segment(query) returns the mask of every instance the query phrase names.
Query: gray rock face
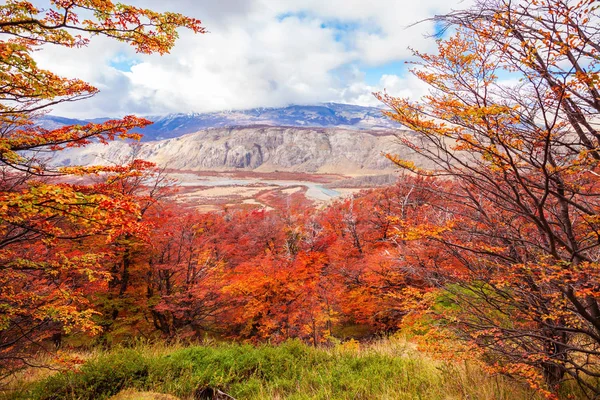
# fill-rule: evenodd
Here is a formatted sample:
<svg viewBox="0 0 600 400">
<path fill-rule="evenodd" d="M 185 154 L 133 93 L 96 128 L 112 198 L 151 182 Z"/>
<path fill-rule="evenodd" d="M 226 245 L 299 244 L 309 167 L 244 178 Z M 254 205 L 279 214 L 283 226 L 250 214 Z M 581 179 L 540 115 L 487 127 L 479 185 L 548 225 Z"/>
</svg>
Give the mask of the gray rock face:
<svg viewBox="0 0 600 400">
<path fill-rule="evenodd" d="M 267 171 L 288 171 L 318 173 L 365 173 L 390 169 L 394 168 L 389 160 L 384 157 L 383 153 L 394 153 L 411 160 L 411 156 L 403 146 L 399 145 L 395 134 L 411 134 L 405 131 L 362 131 L 332 128 L 299 128 L 291 127 L 252 126 L 246 127 L 208 129 L 172 139 L 136 144 L 137 150 L 136 158 L 144 159 L 172 169 L 185 170 L 233 170 L 237 169 Z M 131 157 L 133 146 L 123 142 L 113 142 L 108 145 L 94 144 L 81 149 L 71 149 L 57 153 L 52 162 L 56 165 L 78 165 L 105 164 L 112 161 L 122 161 Z"/>
</svg>

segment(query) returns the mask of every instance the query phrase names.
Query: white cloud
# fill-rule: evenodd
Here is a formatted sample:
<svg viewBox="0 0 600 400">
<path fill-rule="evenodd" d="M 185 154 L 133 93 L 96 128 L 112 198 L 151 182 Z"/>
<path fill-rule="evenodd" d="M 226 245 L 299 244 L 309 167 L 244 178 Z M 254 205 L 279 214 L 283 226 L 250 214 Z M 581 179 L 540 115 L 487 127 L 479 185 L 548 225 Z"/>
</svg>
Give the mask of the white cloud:
<svg viewBox="0 0 600 400">
<path fill-rule="evenodd" d="M 373 93 L 386 93 L 396 97 L 401 97 L 418 98 L 426 94 L 428 90 L 428 86 L 410 73 L 403 77 L 391 74 L 383 74 L 377 84 L 369 85 L 359 79 L 355 79 L 353 83 L 344 88 L 341 93 L 341 101 L 348 103 L 366 106 L 373 106 L 377 107 L 383 105 L 373 95 Z"/>
<path fill-rule="evenodd" d="M 303 0 L 227 0 L 200 2 L 192 0 L 129 0 L 137 5 L 162 11 L 167 9 L 202 19 L 210 34 L 194 35 L 185 31 L 169 56 L 139 56 L 128 46 L 103 38 L 94 38 L 87 49 L 63 49 L 50 46 L 36 55 L 41 65 L 68 77 L 79 77 L 97 86 L 102 92 L 91 100 L 57 106 L 53 113 L 67 116 L 90 117 L 132 113 L 147 114 L 162 114 L 170 112 L 207 111 L 330 101 L 339 101 L 361 104 L 378 104 L 371 92 L 386 88 L 390 94 L 413 96 L 424 92 L 416 80 L 402 71 L 385 71 L 376 85 L 366 83 L 364 70 L 410 57 L 409 46 L 427 51 L 433 49 L 434 41 L 424 37 L 434 29 L 430 22 L 407 28 L 413 22 L 466 5 L 455 0 L 429 0 L 418 3 L 392 0 Z M 130 65 L 130 71 L 116 69 L 113 65 Z"/>
</svg>

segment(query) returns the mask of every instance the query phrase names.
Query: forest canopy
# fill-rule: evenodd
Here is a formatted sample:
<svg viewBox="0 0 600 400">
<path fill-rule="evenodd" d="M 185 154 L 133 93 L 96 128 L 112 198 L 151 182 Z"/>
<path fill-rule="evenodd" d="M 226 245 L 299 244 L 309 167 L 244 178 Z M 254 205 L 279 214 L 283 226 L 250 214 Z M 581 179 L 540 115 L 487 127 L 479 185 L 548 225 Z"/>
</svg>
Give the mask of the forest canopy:
<svg viewBox="0 0 600 400">
<path fill-rule="evenodd" d="M 421 164 L 388 153 L 387 157 L 403 171 L 394 186 L 363 191 L 318 207 L 300 194 L 267 196 L 264 207 L 240 207 L 205 213 L 172 198 L 176 187 L 161 168 L 133 156 L 119 165 L 52 167 L 47 155 L 96 142 L 140 139 L 132 130 L 151 123 L 137 116 L 45 130 L 35 120 L 58 103 L 85 100 L 98 90 L 80 79 L 67 79 L 38 67 L 32 54 L 44 45 L 79 48 L 100 35 L 132 45 L 137 52 L 166 54 L 175 43 L 180 28 L 206 33 L 199 20 L 174 13 L 161 13 L 108 1 L 52 0 L 50 9 L 41 10 L 28 1 L 10 0 L 0 7 L 0 202 L 0 382 L 38 364 L 40 352 L 52 354 L 71 338 L 105 348 L 143 339 L 195 341 L 208 335 L 224 340 L 278 343 L 294 338 L 319 347 L 354 336 L 369 339 L 398 332 L 410 337 L 421 349 L 451 360 L 469 360 L 482 364 L 490 374 L 504 374 L 526 383 L 546 398 L 557 398 L 567 383 L 589 398 L 600 396 L 600 184 L 600 91 L 600 22 L 597 1 L 543 0 L 528 1 L 478 0 L 473 7 L 433 18 L 441 28 L 435 53 L 415 52 L 414 74 L 430 88 L 428 94 L 419 100 L 375 94 L 387 107 L 385 114 L 410 130 L 398 132 L 398 140 L 420 157 Z"/>
</svg>

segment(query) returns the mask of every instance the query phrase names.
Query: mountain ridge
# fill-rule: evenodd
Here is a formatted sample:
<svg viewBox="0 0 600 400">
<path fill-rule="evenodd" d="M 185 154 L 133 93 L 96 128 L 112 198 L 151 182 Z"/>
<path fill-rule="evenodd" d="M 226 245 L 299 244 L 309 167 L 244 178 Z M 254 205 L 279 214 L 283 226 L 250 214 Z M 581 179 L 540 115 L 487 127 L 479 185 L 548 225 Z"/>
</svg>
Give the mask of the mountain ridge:
<svg viewBox="0 0 600 400">
<path fill-rule="evenodd" d="M 383 109 L 348 104 L 334 103 L 325 103 L 316 105 L 291 105 L 284 107 L 262 107 L 245 110 L 230 110 L 206 113 L 175 113 L 164 115 L 146 116 L 154 123 L 146 128 L 133 130 L 144 135 L 142 141 L 146 142 L 157 140 L 174 138 L 208 128 L 219 128 L 239 126 L 259 126 L 263 125 L 274 126 L 305 127 L 342 128 L 356 130 L 370 130 L 397 129 L 402 127 L 383 115 Z M 73 119 L 51 115 L 47 115 L 38 119 L 38 124 L 44 128 L 52 129 L 71 124 L 82 124 L 90 122 L 102 122 L 111 118 Z"/>
</svg>

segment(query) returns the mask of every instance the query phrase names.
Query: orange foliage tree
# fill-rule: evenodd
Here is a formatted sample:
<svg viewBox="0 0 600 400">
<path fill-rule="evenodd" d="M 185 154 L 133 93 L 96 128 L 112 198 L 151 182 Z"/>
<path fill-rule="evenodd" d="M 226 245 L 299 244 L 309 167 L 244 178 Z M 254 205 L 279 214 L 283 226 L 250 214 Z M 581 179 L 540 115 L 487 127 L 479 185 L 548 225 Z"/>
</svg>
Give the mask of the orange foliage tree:
<svg viewBox="0 0 600 400">
<path fill-rule="evenodd" d="M 105 284 L 110 277 L 101 262 L 110 254 L 112 240 L 124 235 L 137 234 L 142 228 L 139 223 L 140 205 L 131 195 L 97 184 L 67 184 L 57 178 L 64 175 L 76 175 L 83 179 L 90 174 L 102 174 L 118 181 L 135 173 L 135 162 L 130 167 L 51 168 L 40 155 L 70 147 L 84 146 L 92 141 L 106 142 L 115 138 L 136 138 L 140 135 L 127 133 L 131 128 L 147 126 L 149 121 L 131 116 L 98 124 L 77 125 L 48 130 L 35 125 L 35 119 L 58 103 L 85 99 L 97 93 L 97 89 L 79 79 L 67 79 L 38 67 L 31 55 L 45 43 L 72 48 L 85 46 L 94 35 L 102 35 L 131 45 L 139 52 L 164 54 L 172 47 L 177 36 L 177 28 L 184 27 L 199 33 L 205 32 L 198 20 L 173 13 L 159 13 L 110 1 L 80 0 L 51 0 L 48 9 L 39 9 L 28 1 L 8 0 L 0 8 L 0 31 L 3 35 L 0 45 L 0 231 L 0 373 L 4 374 L 28 363 L 25 351 L 33 345 L 40 349 L 43 338 L 62 331 L 81 330 L 95 333 L 99 327 L 92 322 L 93 310 L 83 294 L 92 287 Z"/>
<path fill-rule="evenodd" d="M 599 147 L 598 115 L 600 111 L 599 81 L 600 37 L 598 6 L 594 1 L 545 0 L 526 2 L 483 0 L 470 9 L 437 18 L 455 31 L 449 38 L 438 41 L 438 54 L 415 54 L 420 60 L 413 73 L 432 88 L 420 102 L 378 95 L 391 109 L 387 114 L 414 132 L 400 139 L 435 167 L 427 169 L 390 156 L 398 165 L 421 175 L 448 177 L 452 180 L 438 190 L 445 202 L 427 220 L 429 226 L 407 226 L 400 232 L 404 239 L 422 241 L 424 248 L 439 248 L 440 260 L 415 266 L 426 280 L 446 288 L 445 298 L 459 306 L 448 309 L 446 322 L 460 335 L 481 348 L 498 371 L 520 374 L 551 397 L 562 381 L 573 380 L 590 395 L 600 395 L 600 374 L 597 368 L 600 351 L 600 222 Z"/>
</svg>

